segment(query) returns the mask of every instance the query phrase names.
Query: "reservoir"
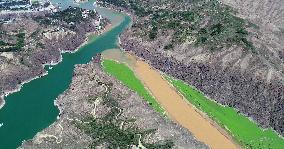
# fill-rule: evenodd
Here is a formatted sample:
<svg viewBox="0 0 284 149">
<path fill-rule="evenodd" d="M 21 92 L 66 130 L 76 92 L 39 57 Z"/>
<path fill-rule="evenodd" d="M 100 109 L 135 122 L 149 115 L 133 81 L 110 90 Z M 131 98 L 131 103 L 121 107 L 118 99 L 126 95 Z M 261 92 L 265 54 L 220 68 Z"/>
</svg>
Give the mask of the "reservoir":
<svg viewBox="0 0 284 149">
<path fill-rule="evenodd" d="M 0 124 L 4 124 L 0 128 L 0 149 L 14 149 L 21 145 L 22 141 L 25 140 L 31 139 L 40 131 L 52 124 L 56 119 L 59 113 L 59 111 L 54 104 L 54 100 L 70 86 L 74 67 L 77 64 L 87 64 L 96 54 L 108 49 L 118 48 L 117 41 L 118 43 L 118 36 L 131 22 L 130 17 L 106 9 L 98 8 L 97 11 L 104 16 L 110 19 L 113 25 L 113 28 L 107 32 L 89 41 L 89 43 L 83 46 L 75 53 L 66 53 L 62 54 L 62 62 L 54 66 L 53 69 L 49 69 L 50 66 L 46 66 L 45 69 L 48 70 L 48 74 L 23 85 L 20 91 L 9 95 L 5 99 L 6 103 L 2 109 L 0 109 Z M 82 8 L 93 8 L 92 2 L 88 5 L 84 4 Z"/>
</svg>

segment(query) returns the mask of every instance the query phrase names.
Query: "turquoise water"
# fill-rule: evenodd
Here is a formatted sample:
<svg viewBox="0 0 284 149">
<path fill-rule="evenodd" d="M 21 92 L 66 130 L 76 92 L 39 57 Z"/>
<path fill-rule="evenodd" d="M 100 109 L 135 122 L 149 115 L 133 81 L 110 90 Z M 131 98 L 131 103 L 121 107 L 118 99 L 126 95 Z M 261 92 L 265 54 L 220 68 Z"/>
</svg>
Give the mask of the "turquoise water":
<svg viewBox="0 0 284 149">
<path fill-rule="evenodd" d="M 31 139 L 38 132 L 47 127 L 55 121 L 60 111 L 54 105 L 54 100 L 67 89 L 71 82 L 73 72 L 75 64 L 85 64 L 89 62 L 94 55 L 107 49 L 118 48 L 117 42 L 118 36 L 130 23 L 131 19 L 127 16 L 104 9 L 99 9 L 101 13 L 111 19 L 114 24 L 118 25 L 108 32 L 97 37 L 86 45 L 81 48 L 75 53 L 67 53 L 63 54 L 63 61 L 49 70 L 47 75 L 23 85 L 22 89 L 18 92 L 12 94 L 5 98 L 6 104 L 0 111 L 0 123 L 5 124 L 0 129 L 0 149 L 14 149 L 19 146 L 20 146 L 23 140 Z M 120 21 L 116 19 L 120 17 Z M 46 71 L 47 69 L 49 66 L 46 66 Z"/>
<path fill-rule="evenodd" d="M 70 7 L 68 6 L 77 7 L 75 6 L 79 7 L 78 6 L 85 9 L 94 9 L 93 4 L 95 1 L 96 0 L 89 0 L 88 2 L 80 3 L 80 5 L 79 5 L 75 3 L 74 4 L 74 0 L 50 0 L 53 4 L 57 4 L 58 5 L 63 9 Z"/>
</svg>

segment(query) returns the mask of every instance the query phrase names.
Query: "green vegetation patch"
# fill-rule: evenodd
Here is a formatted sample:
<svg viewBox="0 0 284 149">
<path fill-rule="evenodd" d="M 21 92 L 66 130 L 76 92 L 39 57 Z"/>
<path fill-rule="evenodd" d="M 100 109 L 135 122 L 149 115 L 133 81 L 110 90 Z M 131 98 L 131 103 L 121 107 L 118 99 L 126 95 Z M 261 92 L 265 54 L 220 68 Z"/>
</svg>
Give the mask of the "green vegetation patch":
<svg viewBox="0 0 284 149">
<path fill-rule="evenodd" d="M 53 13 L 47 14 L 44 16 L 39 16 L 34 18 L 34 20 L 38 22 L 43 25 L 58 24 L 64 22 L 70 25 L 71 24 L 73 23 L 73 26 L 74 24 L 78 24 L 84 21 L 88 21 L 89 19 L 89 17 L 94 18 L 96 17 L 96 12 L 94 11 L 89 11 L 88 16 L 88 18 L 84 18 L 83 15 L 84 9 L 77 7 L 68 7 L 68 8 L 61 11 L 60 11 Z"/>
<path fill-rule="evenodd" d="M 151 12 L 150 8 L 146 7 L 142 5 L 141 6 L 141 1 L 139 0 L 103 0 L 104 2 L 115 5 L 115 6 L 127 8 L 133 10 L 136 15 L 141 17 L 151 14 L 152 10 Z"/>
<path fill-rule="evenodd" d="M 220 105 L 217 103 L 207 98 L 201 93 L 181 80 L 176 80 L 170 77 L 166 77 L 167 80 L 182 93 L 185 98 L 197 108 L 204 112 L 215 121 L 224 128 L 227 129 L 237 142 L 239 142 L 244 148 L 261 149 L 284 149 L 284 139 L 277 134 L 276 132 L 271 129 L 263 129 L 253 122 L 246 117 L 240 114 L 233 108 L 225 106 Z"/>
<path fill-rule="evenodd" d="M 77 127 L 83 130 L 87 134 L 93 138 L 92 143 L 90 147 L 92 148 L 96 148 L 101 145 L 104 144 L 108 147 L 106 148 L 115 149 L 119 148 L 124 149 L 130 149 L 132 145 L 137 145 L 141 144 L 145 147 L 149 149 L 168 149 L 173 148 L 174 144 L 171 140 L 160 141 L 155 143 L 148 143 L 145 141 L 148 136 L 152 134 L 156 131 L 155 129 L 143 130 L 139 129 L 134 125 L 135 119 L 131 119 L 124 117 L 120 117 L 122 111 L 118 106 L 118 101 L 111 96 L 107 93 L 101 98 L 103 99 L 102 104 L 110 108 L 110 111 L 105 115 L 101 117 L 97 118 L 91 116 L 84 119 L 82 123 L 77 123 Z M 110 86 L 107 87 L 111 90 Z"/>
<path fill-rule="evenodd" d="M 74 8 L 70 7 L 62 11 L 60 11 L 49 16 L 51 17 L 51 18 L 60 20 L 68 23 L 75 22 L 81 22 L 83 20 L 82 13 L 83 9 L 75 7 Z"/>
<path fill-rule="evenodd" d="M 142 82 L 136 77 L 134 73 L 127 65 L 111 60 L 103 60 L 102 64 L 105 71 L 115 77 L 119 80 L 125 85 L 131 89 L 135 91 L 147 101 L 151 107 L 152 107 L 161 114 L 165 113 L 164 112 L 164 110 L 151 94 L 148 91 L 144 86 Z"/>
<path fill-rule="evenodd" d="M 152 28 L 149 34 L 149 39 L 154 39 L 158 30 L 165 30 L 170 29 L 175 31 L 174 35 L 172 39 L 172 43 L 175 44 L 184 42 L 190 38 L 188 37 L 195 37 L 195 44 L 198 46 L 202 46 L 211 50 L 216 50 L 225 47 L 227 48 L 233 45 L 237 45 L 241 46 L 246 49 L 255 49 L 251 42 L 246 39 L 249 33 L 245 30 L 251 25 L 248 21 L 235 16 L 233 12 L 230 7 L 221 4 L 216 0 L 202 0 L 200 1 L 193 2 L 191 8 L 187 10 L 177 11 L 173 11 L 162 9 L 155 10 L 155 12 L 150 20 L 149 24 Z M 165 47 L 166 50 L 169 47 Z"/>
<path fill-rule="evenodd" d="M 216 0 L 196 0 L 188 1 L 174 0 L 154 1 L 132 0 L 102 0 L 105 2 L 131 10 L 140 18 L 147 17 L 147 19 L 140 19 L 143 21 L 137 21 L 132 26 L 142 30 L 140 36 L 150 40 L 157 38 L 159 32 L 171 30 L 174 32 L 170 43 L 163 48 L 167 50 L 174 48 L 174 46 L 187 41 L 193 40 L 196 46 L 203 47 L 212 51 L 230 47 L 234 45 L 240 46 L 255 53 L 255 48 L 248 38 L 249 34 L 246 28 L 255 27 L 255 25 L 246 20 L 237 17 L 234 10 L 230 7 Z"/>
<path fill-rule="evenodd" d="M 22 33 L 19 33 L 15 35 L 7 35 L 5 36 L 10 36 L 10 38 L 15 38 L 17 39 L 17 43 L 15 44 L 8 43 L 1 40 L 0 41 L 0 52 L 13 52 L 21 50 L 24 47 L 25 43 L 25 33 L 21 32 Z"/>
</svg>

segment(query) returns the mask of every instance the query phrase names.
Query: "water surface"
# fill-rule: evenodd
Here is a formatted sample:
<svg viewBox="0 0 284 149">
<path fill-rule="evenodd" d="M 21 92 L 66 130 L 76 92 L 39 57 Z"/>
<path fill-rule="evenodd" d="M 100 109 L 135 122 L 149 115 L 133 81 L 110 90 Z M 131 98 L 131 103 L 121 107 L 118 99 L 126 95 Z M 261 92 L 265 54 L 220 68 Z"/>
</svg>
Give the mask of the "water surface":
<svg viewBox="0 0 284 149">
<path fill-rule="evenodd" d="M 24 85 L 20 91 L 10 95 L 5 98 L 6 104 L 0 111 L 0 123 L 4 123 L 0 130 L 0 149 L 14 149 L 19 146 L 20 146 L 23 140 L 31 139 L 38 132 L 47 127 L 55 121 L 60 111 L 54 105 L 54 100 L 62 93 L 66 90 L 71 82 L 73 72 L 75 64 L 85 64 L 89 62 L 94 55 L 108 49 L 118 48 L 117 41 L 118 35 L 130 24 L 131 20 L 129 17 L 111 11 L 106 9 L 98 9 L 98 11 L 111 20 L 116 26 L 108 32 L 97 37 L 86 45 L 82 47 L 75 53 L 67 53 L 63 54 L 63 61 L 49 70 L 47 65 L 48 75 L 32 81 Z M 89 5 L 84 4 L 84 8 L 91 7 L 93 3 L 89 3 Z M 71 1 L 69 0 L 60 0 L 60 2 Z M 68 2 L 63 4 L 67 6 Z"/>
</svg>

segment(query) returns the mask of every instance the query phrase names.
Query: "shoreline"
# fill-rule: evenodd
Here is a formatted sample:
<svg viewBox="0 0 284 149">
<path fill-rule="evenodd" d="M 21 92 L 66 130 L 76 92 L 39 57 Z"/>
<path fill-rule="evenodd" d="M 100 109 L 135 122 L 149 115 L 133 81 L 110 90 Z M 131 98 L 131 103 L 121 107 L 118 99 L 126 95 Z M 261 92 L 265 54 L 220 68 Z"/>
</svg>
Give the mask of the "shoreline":
<svg viewBox="0 0 284 149">
<path fill-rule="evenodd" d="M 232 136 L 230 131 L 226 128 L 224 128 L 221 126 L 207 115 L 207 114 L 202 111 L 201 111 L 196 107 L 184 99 L 187 104 L 191 105 L 198 114 L 210 123 L 210 125 L 211 125 L 216 128 L 218 132 L 219 132 L 226 138 L 232 142 L 236 147 L 240 148 L 240 144 L 234 139 L 234 136 Z M 128 53 L 131 51 L 126 52 L 126 51 L 121 45 L 124 41 L 119 37 L 118 39 L 119 47 L 122 51 L 127 53 L 137 58 L 135 59 L 138 60 L 143 61 L 146 63 L 153 69 L 161 74 L 165 74 L 152 66 L 151 65 L 151 64 L 147 62 L 149 61 L 135 55 L 135 53 Z M 135 15 L 131 12 L 122 8 L 109 4 L 107 8 L 108 8 L 127 14 L 132 20 L 133 23 L 136 19 Z M 216 103 L 224 107 L 226 107 L 227 106 L 218 103 L 217 101 L 213 100 Z M 179 95 L 183 97 L 181 93 L 179 92 L 174 88 L 174 89 Z M 125 62 L 122 63 L 129 65 L 128 66 L 131 68 L 131 66 Z M 169 84 L 173 90 L 173 86 Z M 209 99 L 206 95 L 204 95 L 204 96 Z M 148 90 L 149 90 L 149 88 L 145 86 Z M 115 59 L 114 59 L 112 60 L 119 61 Z M 248 118 L 251 120 L 252 120 L 250 117 Z M 166 113 L 168 113 L 167 111 Z"/>
<path fill-rule="evenodd" d="M 56 118 L 56 121 L 54 122 L 50 125 L 46 128 L 48 128 L 54 124 L 55 124 L 57 120 L 59 120 L 61 118 L 64 108 L 63 108 L 64 106 L 59 104 L 58 101 L 58 100 L 61 96 L 66 94 L 66 92 L 70 87 L 69 85 L 68 88 L 62 93 L 57 97 L 54 100 L 54 105 L 59 111 L 59 112 Z M 111 23 L 110 23 L 106 25 L 103 29 L 99 31 L 96 35 L 98 35 L 98 36 L 103 34 L 111 30 L 113 28 L 117 26 L 115 24 L 115 26 Z M 78 51 L 81 47 L 89 43 L 89 39 L 88 37 L 95 32 L 90 32 L 86 34 L 86 38 L 85 42 L 80 45 L 76 50 L 72 51 L 64 51 L 63 53 L 74 53 Z M 73 66 L 75 67 L 74 69 L 78 66 L 83 65 L 81 64 L 77 64 Z M 91 61 L 86 64 L 88 64 L 92 63 L 94 57 L 93 56 Z M 21 145 L 22 145 L 28 140 L 23 140 Z M 38 132 L 37 132 L 35 136 L 39 133 L 42 131 Z M 62 60 L 62 54 L 61 55 L 61 59 L 60 63 Z M 49 64 L 45 64 L 43 65 L 47 65 Z M 57 65 L 59 63 L 58 61 Z M 1 111 L 1 107 L 0 109 Z"/>
<path fill-rule="evenodd" d="M 89 36 L 92 34 L 94 34 L 98 36 L 103 34 L 111 30 L 111 29 L 116 26 L 113 26 L 112 23 L 108 23 L 103 29 L 97 32 L 90 32 L 85 34 L 86 38 L 85 42 L 84 42 L 77 48 L 73 51 L 64 51 L 64 49 L 61 53 L 61 57 L 59 62 L 51 64 L 54 66 L 62 61 L 62 54 L 67 53 L 76 53 L 80 48 L 89 43 Z M 53 102 L 54 102 L 54 106 L 59 110 L 59 112 L 56 118 L 56 121 L 55 120 L 52 124 L 47 127 L 48 129 L 51 126 L 58 120 L 60 119 L 64 109 L 58 102 L 58 100 L 62 95 L 66 94 L 66 92 L 70 87 L 69 85 L 68 88 L 62 93 L 55 98 Z M 22 140 L 22 145 L 28 140 Z M 74 64 L 75 69 L 77 65 L 83 65 L 81 64 L 76 64 L 75 66 Z M 86 64 L 88 64 L 92 62 L 93 58 L 92 59 L 91 61 Z M 42 131 L 38 132 L 37 131 L 36 135 L 41 132 Z M 43 67 L 46 65 L 50 65 L 48 64 L 44 64 Z M 1 111 L 1 107 L 0 105 L 0 109 Z M 47 72 L 46 75 L 48 74 Z M 4 101 L 5 103 L 5 100 Z"/>
<path fill-rule="evenodd" d="M 239 148 L 241 148 L 241 146 L 237 140 L 234 137 L 229 129 L 225 127 L 222 127 L 222 125 L 219 125 L 218 122 L 213 119 L 203 111 L 199 109 L 194 105 L 187 100 L 186 97 L 183 96 L 181 92 L 176 89 L 173 85 L 164 78 L 164 73 L 159 70 L 156 69 L 152 67 L 155 71 L 159 72 L 164 80 L 167 81 L 169 86 L 183 98 L 185 103 L 192 106 L 197 113 L 206 120 L 214 127 L 224 136 L 229 140 L 230 140 Z M 205 96 L 204 96 L 204 97 L 208 98 Z M 222 104 L 221 106 L 223 106 Z M 143 62 L 143 59 L 142 60 Z"/>
<path fill-rule="evenodd" d="M 284 136 L 280 135 L 277 131 L 271 128 L 272 127 L 265 128 L 259 125 L 258 124 L 257 122 L 253 120 L 253 118 L 240 112 L 239 111 L 239 110 L 233 107 L 229 107 L 225 105 L 219 103 L 214 100 L 212 100 L 202 92 L 195 87 L 187 83 L 185 83 L 189 86 L 201 93 L 204 97 L 213 102 L 219 106 L 226 108 L 232 108 L 234 110 L 239 112 L 238 114 L 244 117 L 245 117 L 251 122 L 256 125 L 258 125 L 259 129 L 260 127 L 262 131 L 266 131 L 270 129 L 272 131 L 276 134 L 281 138 L 284 139 Z M 219 125 L 219 122 L 211 118 L 211 117 L 201 110 L 197 109 L 199 108 L 197 107 L 192 104 L 197 110 L 201 112 L 200 114 L 204 115 L 205 117 L 209 119 L 213 122 L 212 125 L 214 124 L 218 126 L 221 130 L 225 130 L 225 134 L 226 132 L 235 142 L 239 142 L 233 137 L 235 137 L 227 127 L 226 125 Z M 160 72 L 161 74 L 165 75 L 167 74 L 157 69 L 154 69 Z M 182 96 L 182 93 L 176 89 L 176 91 L 180 93 Z M 190 101 L 186 100 L 187 103 L 188 101 L 188 104 L 191 104 Z M 175 88 L 171 83 L 170 85 L 174 88 Z M 180 80 L 175 78 L 174 78 L 174 80 Z M 142 59 L 140 60 L 144 60 L 144 61 L 146 60 Z"/>
<path fill-rule="evenodd" d="M 58 104 L 58 99 L 60 96 L 65 94 L 66 90 L 70 89 L 69 88 L 69 86 L 67 89 L 54 100 L 54 106 L 56 106 L 58 108 L 59 112 L 58 117 L 57 115 L 57 120 L 60 119 L 61 113 L 62 115 L 63 108 L 62 106 Z M 115 26 L 111 23 L 107 24 L 98 34 L 95 34 L 98 36 L 103 34 L 109 31 L 115 27 L 117 26 L 115 24 Z M 68 53 L 73 53 L 77 52 L 80 48 L 81 47 L 87 44 L 88 44 L 89 40 L 89 38 L 88 37 L 94 33 L 92 32 L 88 33 L 86 35 L 86 41 L 79 47 L 75 50 L 70 52 L 68 51 L 65 52 Z M 81 64 L 75 64 L 74 67 L 75 67 L 74 69 L 79 65 L 83 65 Z M 86 64 L 88 64 L 92 62 L 94 57 L 93 56 L 91 61 Z"/>
<path fill-rule="evenodd" d="M 0 111 L 1 109 L 2 108 L 3 108 L 5 104 L 4 95 L 1 95 L 0 98 Z"/>
<path fill-rule="evenodd" d="M 162 117 L 146 104 L 146 102 L 134 92 L 126 87 L 114 78 L 110 76 L 102 70 L 99 64 L 95 60 L 96 56 L 93 61 L 91 61 L 87 64 L 79 64 L 75 69 L 75 74 L 72 79 L 72 82 L 68 90 L 62 93 L 57 99 L 59 101 L 54 104 L 59 104 L 62 108 L 62 116 L 47 128 L 37 133 L 33 139 L 26 141 L 22 144 L 21 148 L 56 148 L 64 146 L 72 149 L 75 144 L 76 148 L 83 148 L 89 144 L 92 140 L 92 138 L 89 140 L 84 137 L 89 135 L 73 127 L 74 121 L 83 122 L 80 117 L 90 113 L 91 115 L 95 110 L 97 117 L 103 116 L 105 111 L 102 104 L 96 106 L 93 102 L 89 102 L 90 97 L 97 95 L 105 95 L 105 86 L 98 83 L 99 82 L 106 84 L 112 82 L 115 90 L 110 95 L 115 98 L 119 97 L 126 100 L 119 100 L 122 106 L 118 108 L 129 110 L 127 117 L 137 116 L 137 121 L 145 121 L 142 126 L 137 123 L 137 127 L 144 130 L 153 129 L 158 129 L 156 136 L 162 136 L 162 138 L 158 137 L 153 137 L 153 141 L 158 142 L 162 140 L 172 140 L 178 143 L 177 146 L 183 146 L 181 147 L 191 146 L 194 148 L 208 148 L 205 144 L 197 140 L 184 128 L 172 121 L 167 120 Z M 63 140 L 60 144 L 56 144 L 58 140 Z M 89 83 L 81 84 L 82 80 Z M 98 77 L 96 79 L 92 79 L 93 75 Z M 133 108 L 132 103 L 137 106 Z M 125 105 L 125 102 L 132 104 Z M 142 107 L 137 111 L 137 107 Z M 56 135 L 57 139 L 53 137 L 51 137 Z M 123 92 L 123 95 L 118 94 Z M 84 142 L 80 141 L 84 139 Z M 76 141 L 71 141 L 76 139 Z M 46 136 L 48 137 L 41 137 Z"/>
<path fill-rule="evenodd" d="M 62 62 L 63 58 L 62 54 L 67 53 L 75 53 L 82 47 L 87 44 L 88 44 L 89 40 L 89 38 L 88 38 L 90 34 L 100 35 L 112 29 L 113 26 L 109 23 L 101 30 L 94 32 L 89 32 L 85 34 L 85 38 L 86 38 L 84 42 L 78 47 L 74 50 L 73 51 L 67 50 L 61 50 L 60 52 L 60 56 L 59 60 L 55 62 L 51 61 L 50 63 L 46 63 L 41 65 L 42 67 L 45 71 L 41 74 L 33 77 L 24 81 L 17 85 L 17 87 L 15 89 L 6 91 L 3 91 L 3 94 L 0 95 L 0 110 L 5 106 L 6 100 L 5 102 L 5 97 L 9 96 L 9 95 L 14 93 L 20 91 L 24 84 L 28 83 L 34 80 L 42 77 L 48 74 L 48 70 L 45 70 L 45 66 L 54 66 Z"/>
<path fill-rule="evenodd" d="M 241 148 L 241 143 L 239 143 L 239 142 L 228 128 L 224 125 L 220 125 L 218 121 L 216 121 L 213 119 L 203 111 L 199 109 L 188 101 L 189 100 L 184 99 L 186 103 L 192 105 L 195 109 L 195 111 L 201 115 L 204 119 L 208 120 L 211 124 L 213 126 L 222 134 L 228 139 L 232 141 L 237 147 Z M 149 65 L 150 67 L 164 76 L 166 73 L 163 72 L 158 69 L 157 69 L 150 65 L 149 61 L 137 56 L 131 51 L 127 51 L 122 47 L 120 45 L 120 48 L 122 52 L 128 54 L 126 55 L 131 55 L 135 57 L 136 57 L 137 60 L 142 61 L 143 61 Z M 263 131 L 270 130 L 279 136 L 279 137 L 284 139 L 284 137 L 275 130 L 270 127 L 266 128 L 259 126 L 257 122 L 255 121 L 249 116 L 242 113 L 238 113 L 241 115 L 245 117 L 251 122 L 254 124 L 258 125 L 262 130 Z M 110 59 L 115 61 L 119 63 L 123 63 L 127 65 L 127 66 L 131 68 L 134 66 L 129 65 L 126 61 L 122 61 L 117 59 L 113 57 L 109 57 L 104 55 L 102 55 L 102 58 L 106 59 Z M 210 100 L 210 97 L 209 97 L 195 87 L 189 84 L 186 84 L 192 87 L 202 93 L 202 95 L 206 98 L 222 107 L 228 107 L 228 106 L 221 104 L 214 100 Z M 181 92 L 180 92 L 171 84 L 169 84 L 176 92 L 182 96 L 183 96 Z M 231 106 L 231 108 L 232 108 L 237 111 L 239 110 Z M 111 50 L 117 50 L 115 49 L 108 49 Z"/>
<path fill-rule="evenodd" d="M 206 116 L 203 118 L 207 118 L 211 120 L 213 126 L 217 125 L 219 129 L 217 130 L 223 130 L 219 132 L 225 131 L 224 133 L 230 136 L 227 138 L 233 140 L 237 146 L 241 146 L 241 144 L 236 140 L 234 135 L 231 132 L 226 126 L 219 125 L 218 121 L 216 121 L 210 118 L 211 117 L 204 112 L 200 110 L 196 107 L 193 105 L 191 106 L 193 106 L 202 113 L 199 114 Z M 251 122 L 259 127 L 263 131 L 270 130 L 276 134 L 278 136 L 283 139 L 284 139 L 284 135 L 283 137 L 281 134 L 271 127 L 264 127 L 260 125 L 259 124 L 256 120 L 254 120 L 252 116 L 242 113 L 240 110 L 234 107 L 229 107 L 232 108 L 238 112 L 240 113 L 237 113 L 245 117 Z M 136 56 L 135 52 L 127 50 L 120 45 L 120 49 L 124 52 L 129 53 L 129 52 L 140 60 L 141 60 L 147 63 L 154 69 L 158 71 L 162 74 L 166 74 L 166 73 L 152 66 L 151 61 L 138 56 Z M 188 85 L 201 92 L 204 97 L 217 104 L 220 106 L 224 107 L 228 107 L 229 106 L 220 103 L 213 99 L 207 95 L 191 84 L 188 84 L 186 81 L 187 85 Z M 126 42 L 122 39 L 121 42 L 122 43 Z M 174 77 L 170 74 L 167 74 L 172 77 Z M 191 104 L 189 101 L 187 102 L 190 104 Z M 179 92 L 178 90 L 179 94 L 182 94 Z M 178 79 L 176 78 L 175 78 L 173 79 Z"/>
<path fill-rule="evenodd" d="M 154 71 L 157 73 L 159 73 L 163 80 L 162 82 L 167 82 L 166 89 L 168 85 L 169 87 L 172 91 L 176 92 L 177 96 L 182 98 L 182 102 L 186 103 L 186 105 L 192 107 L 191 113 L 204 119 L 203 121 L 207 121 L 207 126 L 210 127 L 214 127 L 208 130 L 211 130 L 217 137 L 223 136 L 224 138 L 223 139 L 219 138 L 219 139 L 223 140 L 224 139 L 230 142 L 237 148 L 240 148 L 240 146 L 226 130 L 220 126 L 218 124 L 202 111 L 198 109 L 193 105 L 186 100 L 185 99 L 177 90 L 162 77 L 163 73 L 162 73 L 158 70 L 154 68 L 143 59 L 140 58 L 134 55 L 130 52 L 126 52 L 121 50 L 121 53 L 125 53 L 125 57 L 121 59 L 121 56 L 117 56 L 117 55 L 116 51 L 115 53 L 111 52 L 111 48 L 110 51 L 102 54 L 102 59 L 110 59 L 116 61 L 116 62 L 125 64 L 130 68 L 132 69 L 135 74 L 143 83 L 145 87 L 150 92 L 153 97 L 155 97 L 158 102 L 162 105 L 161 102 L 162 97 L 158 99 L 158 98 L 154 96 L 157 95 L 157 92 L 152 93 L 153 85 L 151 86 L 152 88 L 148 88 L 150 87 L 144 83 L 145 80 L 140 78 L 141 76 L 141 72 L 140 75 L 137 74 L 139 70 L 138 71 L 137 63 L 142 63 L 146 64 L 150 67 L 148 71 Z M 169 112 L 163 105 L 163 108 L 169 117 L 172 117 L 173 120 L 177 123 L 188 129 L 196 138 L 200 138 L 196 140 L 201 141 L 210 146 L 209 144 L 213 145 L 212 144 L 212 142 L 208 144 L 208 142 L 204 141 L 202 136 L 198 135 L 198 137 L 195 136 L 200 133 L 197 129 L 190 128 L 185 122 L 186 119 L 181 120 L 181 118 L 175 119 L 178 117 L 174 116 L 173 118 L 172 116 L 173 112 Z M 193 130 L 197 131 L 194 133 L 191 131 Z M 188 118 L 187 121 L 189 120 Z M 203 127 L 206 128 L 208 127 Z"/>
<path fill-rule="evenodd" d="M 172 87 L 160 74 L 158 71 L 142 60 L 138 60 L 134 70 L 143 83 L 152 93 L 161 104 L 167 112 L 172 119 L 189 130 L 198 140 L 203 142 L 209 146 L 213 148 L 220 148 L 219 143 L 215 142 L 217 140 L 224 143 L 223 145 L 233 149 L 234 147 L 238 148 L 238 145 L 227 135 L 229 134 L 224 134 L 225 130 L 223 130 L 204 114 L 193 106 L 193 105 L 188 103 L 182 95 L 174 89 Z M 179 97 L 180 101 L 175 100 L 176 103 L 180 102 L 186 104 L 180 104 L 178 107 L 178 104 L 170 104 L 170 106 L 168 102 L 163 100 L 161 93 L 157 92 L 157 87 L 153 81 L 151 84 L 149 77 L 147 80 L 147 76 L 143 76 L 144 72 L 148 71 L 150 75 L 156 73 L 156 79 L 159 83 L 164 84 L 164 89 L 168 89 L 173 91 L 171 95 L 174 97 L 174 92 L 176 97 Z M 174 108 L 170 108 L 170 107 L 177 107 L 181 110 L 185 110 L 192 118 L 186 118 L 177 115 L 173 113 Z M 197 120 L 199 124 L 195 123 L 196 126 L 201 125 L 203 130 L 204 129 L 211 132 L 209 133 L 213 135 L 202 135 L 202 131 L 199 130 L 198 127 L 192 127 L 193 122 L 197 122 Z M 211 141 L 215 139 L 210 139 L 210 137 L 217 139 L 213 142 Z M 184 107 L 180 106 L 184 105 Z"/>
<path fill-rule="evenodd" d="M 238 112 L 239 112 L 239 114 L 245 117 L 251 122 L 254 124 L 259 125 L 257 126 L 263 130 L 261 131 L 270 130 L 276 134 L 281 138 L 284 138 L 284 136 L 279 133 L 276 129 L 271 126 L 265 127 L 259 124 L 257 120 L 254 117 L 253 119 L 253 115 L 250 115 L 246 113 L 243 113 L 243 111 L 236 107 L 230 107 L 232 108 Z M 237 143 L 238 143 L 239 147 L 241 144 L 235 138 L 235 137 L 231 132 L 226 126 L 219 125 L 217 121 L 211 120 L 213 121 L 212 125 L 217 124 L 218 127 L 225 131 L 225 133 L 229 135 L 232 140 Z M 207 94 L 206 94 L 196 87 L 191 84 L 190 85 L 187 81 L 186 84 L 201 92 L 203 95 L 205 97 L 211 101 L 212 101 L 220 106 L 224 107 L 228 107 L 228 105 L 223 104 L 212 98 Z M 125 43 L 125 45 L 124 45 L 120 45 L 120 47 L 124 52 L 128 52 L 130 51 L 134 53 L 132 54 L 136 56 L 136 53 L 134 49 L 134 51 L 130 50 L 136 47 L 134 46 L 133 48 L 133 46 L 129 48 L 124 46 L 128 44 L 127 43 L 130 45 L 131 43 L 130 41 L 130 43 L 126 40 L 122 38 L 123 39 L 119 38 L 121 39 L 120 43 Z M 159 71 L 160 73 L 165 74 L 166 74 L 166 73 L 157 68 L 152 65 L 152 61 L 151 59 L 147 59 L 140 57 L 139 58 L 146 62 L 155 69 Z M 118 8 L 112 5 L 110 5 L 111 8 L 120 10 L 119 6 Z M 208 115 L 202 111 L 201 110 L 201 115 L 203 112 L 206 116 L 206 117 L 210 119 L 209 115 Z M 168 72 L 167 74 L 171 76 L 173 77 L 171 73 Z M 128 11 L 126 10 L 122 10 L 122 12 Z M 129 49 L 127 50 L 124 49 L 127 48 Z M 194 108 L 198 109 L 197 107 Z M 140 45 L 142 44 L 137 44 Z M 141 49 L 140 51 L 142 51 Z M 177 61 L 176 59 L 175 61 Z M 177 79 L 176 77 L 175 79 Z"/>
</svg>

